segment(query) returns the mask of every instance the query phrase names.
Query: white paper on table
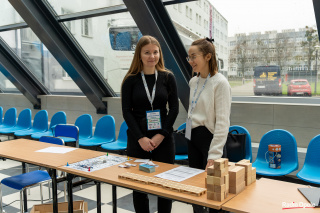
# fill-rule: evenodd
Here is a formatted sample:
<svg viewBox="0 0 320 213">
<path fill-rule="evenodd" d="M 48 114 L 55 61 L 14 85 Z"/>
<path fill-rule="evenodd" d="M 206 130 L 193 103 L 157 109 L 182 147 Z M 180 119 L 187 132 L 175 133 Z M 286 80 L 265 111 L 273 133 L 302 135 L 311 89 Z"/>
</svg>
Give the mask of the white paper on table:
<svg viewBox="0 0 320 213">
<path fill-rule="evenodd" d="M 179 182 L 183 181 L 189 178 L 199 174 L 205 171 L 206 170 L 202 170 L 188 167 L 182 166 L 175 168 L 159 174 L 154 176 L 161 178 L 174 181 Z"/>
<path fill-rule="evenodd" d="M 137 159 L 133 162 L 142 163 L 146 163 L 150 161 L 150 159 Z"/>
<path fill-rule="evenodd" d="M 58 147 L 48 147 L 40 150 L 35 151 L 38 152 L 51 153 L 62 154 L 67 153 L 76 149 L 78 148 L 74 148 Z"/>
</svg>

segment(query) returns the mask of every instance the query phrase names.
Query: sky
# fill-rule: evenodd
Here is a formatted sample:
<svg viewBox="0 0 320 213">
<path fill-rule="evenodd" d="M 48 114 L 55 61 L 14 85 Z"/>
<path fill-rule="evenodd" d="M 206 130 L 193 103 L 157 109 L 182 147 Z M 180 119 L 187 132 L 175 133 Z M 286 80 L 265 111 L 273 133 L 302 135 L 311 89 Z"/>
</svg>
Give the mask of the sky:
<svg viewBox="0 0 320 213">
<path fill-rule="evenodd" d="M 303 28 L 307 25 L 309 26 L 316 25 L 314 10 L 312 0 L 209 0 L 212 4 L 228 22 L 228 36 L 232 36 L 236 33 L 262 32 L 266 31 L 275 30 L 281 31 L 283 29 L 293 29 L 298 30 L 299 28 Z"/>
</svg>

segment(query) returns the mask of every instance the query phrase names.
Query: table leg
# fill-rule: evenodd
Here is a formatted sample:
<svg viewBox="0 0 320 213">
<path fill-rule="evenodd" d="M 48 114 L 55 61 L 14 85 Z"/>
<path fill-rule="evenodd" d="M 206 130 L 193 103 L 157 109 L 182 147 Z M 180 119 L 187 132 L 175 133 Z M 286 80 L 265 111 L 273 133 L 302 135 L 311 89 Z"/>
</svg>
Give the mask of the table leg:
<svg viewBox="0 0 320 213">
<path fill-rule="evenodd" d="M 52 189 L 53 205 L 53 213 L 58 213 L 58 206 L 57 189 L 57 178 L 56 169 L 47 169 L 49 170 L 49 174 L 52 180 Z"/>
<path fill-rule="evenodd" d="M 74 177 L 74 175 L 72 174 L 67 173 L 67 183 L 68 199 L 68 213 L 73 213 L 73 194 L 72 190 L 73 184 L 72 186 L 72 181 Z"/>
<path fill-rule="evenodd" d="M 27 199 L 27 191 L 25 188 L 23 191 L 23 198 L 24 208 L 24 212 L 28 212 Z M 26 163 L 22 162 L 22 173 L 26 173 Z"/>
<path fill-rule="evenodd" d="M 95 181 L 96 186 L 97 200 L 97 213 L 101 213 L 101 183 L 97 181 Z"/>
<path fill-rule="evenodd" d="M 117 213 L 117 195 L 116 186 L 114 185 L 112 185 L 112 194 L 113 208 L 113 213 Z"/>
</svg>

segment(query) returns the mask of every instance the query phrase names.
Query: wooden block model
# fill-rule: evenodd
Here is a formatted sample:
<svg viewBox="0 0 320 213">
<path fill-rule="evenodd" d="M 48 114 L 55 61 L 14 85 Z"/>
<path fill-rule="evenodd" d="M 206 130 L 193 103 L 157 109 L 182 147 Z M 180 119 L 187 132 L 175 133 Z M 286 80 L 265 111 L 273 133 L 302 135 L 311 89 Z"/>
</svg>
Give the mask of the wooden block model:
<svg viewBox="0 0 320 213">
<path fill-rule="evenodd" d="M 243 160 L 240 162 L 236 163 L 236 166 L 241 166 L 245 168 L 245 176 L 246 186 L 250 185 L 252 182 L 252 165 L 250 162 L 248 163 L 249 162 L 245 162 L 249 160 Z"/>
<path fill-rule="evenodd" d="M 245 186 L 245 168 L 240 166 L 236 166 L 231 170 L 229 172 L 229 192 L 235 194 L 236 194 L 244 190 Z"/>
<path fill-rule="evenodd" d="M 225 191 L 228 192 L 229 192 L 229 174 L 225 175 L 224 177 Z"/>
<path fill-rule="evenodd" d="M 251 183 L 254 183 L 256 180 L 256 168 L 254 167 L 252 167 L 251 178 Z"/>
<path fill-rule="evenodd" d="M 207 199 L 215 200 L 220 202 L 224 200 L 227 197 L 228 193 L 226 190 L 226 186 L 228 190 L 229 184 L 229 174 L 228 176 L 229 167 L 228 163 L 229 163 L 228 159 L 224 158 L 222 158 L 214 161 L 214 165 L 207 168 L 207 182 L 206 180 L 207 188 Z"/>
<path fill-rule="evenodd" d="M 231 162 L 229 162 L 228 165 L 229 170 L 233 169 L 235 167 L 235 163 Z"/>
<path fill-rule="evenodd" d="M 128 173 L 121 174 L 117 176 L 120 177 L 118 178 L 136 182 L 139 183 L 153 185 L 157 187 L 161 187 L 169 190 L 182 193 L 186 193 L 195 196 L 200 196 L 206 193 L 206 189 L 202 188 L 179 183 L 172 181 L 159 178 L 156 178 L 142 175 L 126 172 Z"/>
<path fill-rule="evenodd" d="M 244 159 L 242 159 L 242 160 L 237 163 L 250 163 L 250 160 Z"/>
<path fill-rule="evenodd" d="M 214 176 L 214 165 L 210 166 L 207 168 L 207 175 L 212 176 Z"/>
<path fill-rule="evenodd" d="M 238 185 L 234 187 L 231 187 L 230 185 L 229 192 L 233 194 L 237 194 L 244 190 L 245 188 L 245 182 L 244 181 Z"/>
</svg>

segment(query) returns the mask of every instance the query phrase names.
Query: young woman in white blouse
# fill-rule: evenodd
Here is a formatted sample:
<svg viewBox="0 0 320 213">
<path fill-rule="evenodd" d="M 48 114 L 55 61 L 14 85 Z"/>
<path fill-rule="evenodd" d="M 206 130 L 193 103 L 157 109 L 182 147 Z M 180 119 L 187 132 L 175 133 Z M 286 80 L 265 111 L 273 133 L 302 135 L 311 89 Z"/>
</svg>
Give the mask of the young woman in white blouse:
<svg viewBox="0 0 320 213">
<path fill-rule="evenodd" d="M 194 41 L 189 50 L 187 60 L 194 70 L 192 71 L 198 74 L 189 81 L 190 91 L 190 97 L 186 131 L 186 137 L 191 140 L 188 144 L 188 150 L 189 166 L 193 168 L 203 169 L 207 169 L 207 167 L 213 165 L 214 160 L 221 158 L 223 154 L 223 149 L 226 142 L 228 132 L 230 123 L 231 89 L 227 80 L 222 74 L 218 73 L 215 48 L 212 43 L 213 39 L 206 38 Z M 203 208 L 199 206 L 194 206 L 194 212 L 202 212 Z"/>
<path fill-rule="evenodd" d="M 188 61 L 197 75 L 191 79 L 189 83 L 190 89 L 190 98 L 186 132 L 186 136 L 191 139 L 188 147 L 189 153 L 189 166 L 195 168 L 204 169 L 213 164 L 214 160 L 221 158 L 223 154 L 223 148 L 226 142 L 228 132 L 230 123 L 231 89 L 227 80 L 222 74 L 218 73 L 218 68 L 217 64 L 215 48 L 212 43 L 213 39 L 206 38 L 204 39 L 200 39 L 193 42 L 188 52 Z"/>
</svg>

